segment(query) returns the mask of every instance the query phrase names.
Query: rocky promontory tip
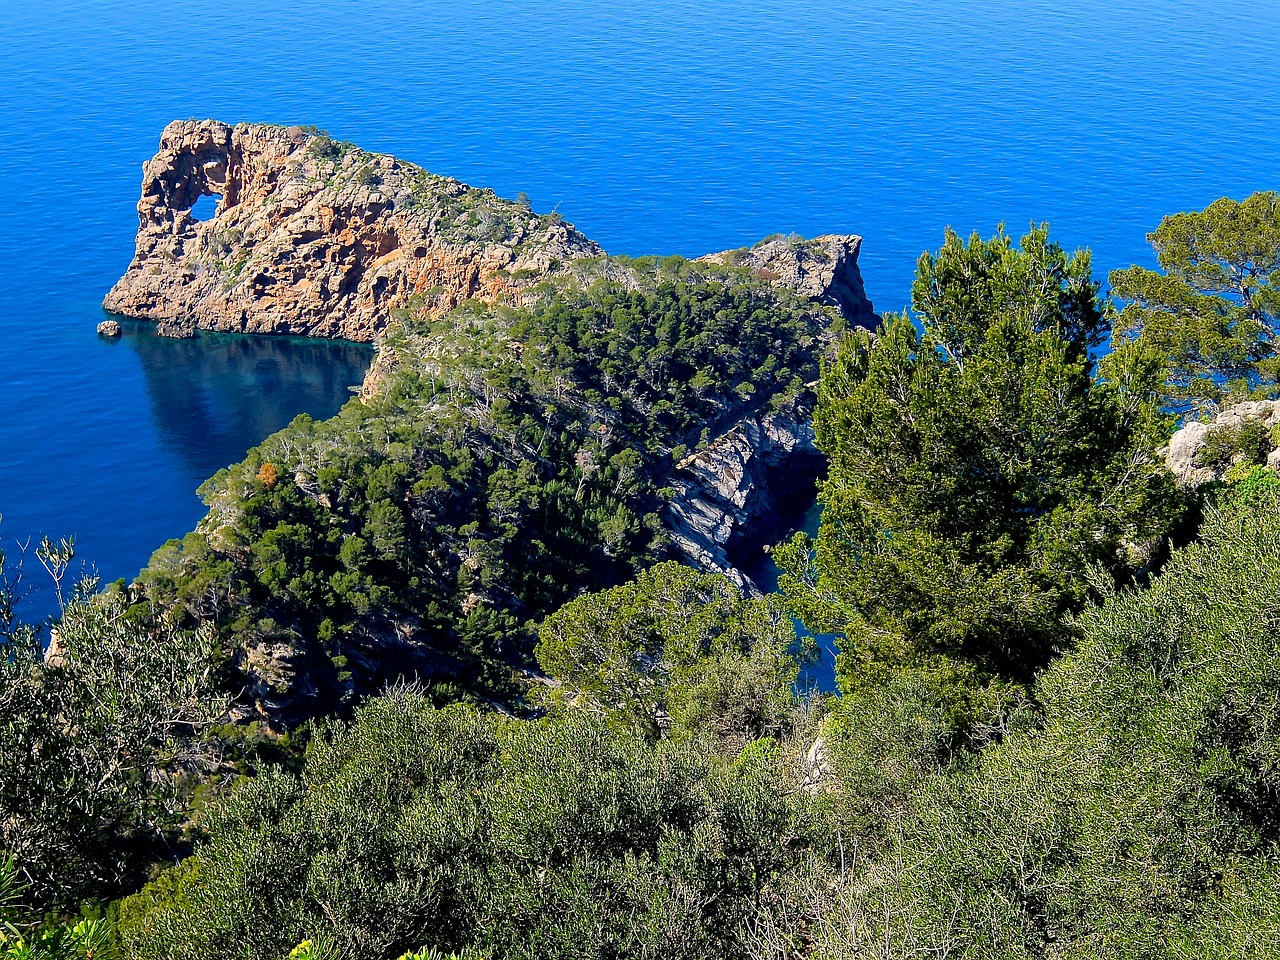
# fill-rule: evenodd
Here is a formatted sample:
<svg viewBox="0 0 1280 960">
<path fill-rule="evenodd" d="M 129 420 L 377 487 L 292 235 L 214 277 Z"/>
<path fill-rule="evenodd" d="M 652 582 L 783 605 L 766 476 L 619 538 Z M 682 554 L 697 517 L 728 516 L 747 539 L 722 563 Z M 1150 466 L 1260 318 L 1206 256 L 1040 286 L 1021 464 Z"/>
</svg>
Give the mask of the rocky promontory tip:
<svg viewBox="0 0 1280 960">
<path fill-rule="evenodd" d="M 700 260 L 747 268 L 778 286 L 793 290 L 816 302 L 835 307 L 850 323 L 870 329 L 878 326 L 879 320 L 865 292 L 858 262 L 862 239 L 855 235 L 825 235 L 810 240 L 794 237 L 771 236 L 749 248 L 742 248 L 704 256 Z"/>
<path fill-rule="evenodd" d="M 556 214 L 537 216 L 524 202 L 510 201 L 388 155 L 371 153 L 311 128 L 189 120 L 172 122 L 164 130 L 157 154 L 144 164 L 135 257 L 103 304 L 117 314 L 160 322 L 167 336 L 191 336 L 196 328 L 243 333 L 292 334 L 373 342 L 401 310 L 440 315 L 469 299 L 525 305 L 530 287 L 567 271 L 575 260 L 604 256 L 601 248 Z M 775 237 L 748 248 L 709 255 L 702 260 L 750 269 L 761 277 L 839 310 L 849 322 L 870 327 L 877 323 L 857 266 L 861 238 L 849 235 L 804 239 Z M 206 196 L 218 200 L 210 215 L 200 219 L 196 204 Z"/>
<path fill-rule="evenodd" d="M 165 128 L 157 154 L 144 165 L 135 258 L 105 299 L 106 309 L 128 316 L 229 332 L 292 334 L 373 341 L 400 309 L 413 308 L 442 313 L 468 299 L 519 301 L 519 292 L 576 258 L 602 255 L 601 249 L 556 215 L 538 216 L 527 207 L 386 155 L 373 154 L 304 127 L 177 120 Z M 192 211 L 201 197 L 219 198 L 213 216 L 202 220 Z"/>
</svg>

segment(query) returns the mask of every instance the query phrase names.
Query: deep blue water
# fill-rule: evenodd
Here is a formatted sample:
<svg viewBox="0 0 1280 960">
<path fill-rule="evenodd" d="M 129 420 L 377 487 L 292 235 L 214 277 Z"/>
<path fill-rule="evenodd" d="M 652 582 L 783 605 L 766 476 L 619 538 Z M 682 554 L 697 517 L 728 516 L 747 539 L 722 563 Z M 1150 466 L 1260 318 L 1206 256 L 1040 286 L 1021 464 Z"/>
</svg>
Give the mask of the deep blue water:
<svg viewBox="0 0 1280 960">
<path fill-rule="evenodd" d="M 1098 271 L 1151 260 L 1143 238 L 1163 214 L 1280 185 L 1280 23 L 1273 0 L 900 0 L 891 4 L 858 0 L 650 0 L 646 3 L 356 0 L 230 0 L 216 5 L 151 0 L 0 0 L 0 383 L 0 541 L 11 554 L 17 538 L 76 533 L 80 555 L 108 578 L 133 575 L 157 544 L 190 528 L 202 512 L 193 490 L 204 477 L 301 411 L 329 414 L 358 378 L 363 356 L 346 347 L 217 339 L 186 344 L 136 336 L 111 344 L 94 337 L 100 299 L 131 258 L 140 168 L 169 119 L 191 117 L 306 123 L 510 196 L 525 190 L 539 211 L 557 209 L 612 252 L 696 254 L 751 243 L 767 233 L 860 232 L 867 289 L 880 310 L 905 306 L 915 259 L 951 225 L 966 232 L 1047 219 L 1064 245 L 1091 245 Z"/>
</svg>

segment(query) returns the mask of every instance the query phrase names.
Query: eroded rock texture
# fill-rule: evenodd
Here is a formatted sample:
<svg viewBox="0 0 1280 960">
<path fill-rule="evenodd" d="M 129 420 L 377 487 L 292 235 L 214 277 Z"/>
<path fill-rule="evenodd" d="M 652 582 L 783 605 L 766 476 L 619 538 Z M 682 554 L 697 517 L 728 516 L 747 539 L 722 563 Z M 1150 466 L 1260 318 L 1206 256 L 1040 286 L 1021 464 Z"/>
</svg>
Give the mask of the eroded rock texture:
<svg viewBox="0 0 1280 960">
<path fill-rule="evenodd" d="M 1194 489 L 1206 483 L 1223 480 L 1234 467 L 1261 461 L 1270 469 L 1280 470 L 1280 401 L 1247 401 L 1220 411 L 1212 421 L 1188 423 L 1176 432 L 1163 452 L 1166 464 L 1182 488 Z M 1245 441 L 1241 433 L 1252 424 L 1257 437 L 1253 443 Z"/>
<path fill-rule="evenodd" d="M 576 258 L 601 255 L 600 248 L 556 216 L 539 217 L 524 206 L 388 156 L 370 153 L 302 128 L 205 120 L 172 122 L 165 128 L 157 154 L 144 165 L 135 258 L 103 303 L 109 310 L 128 316 L 166 322 L 173 333 L 192 327 L 235 332 L 293 334 L 373 341 L 399 309 L 413 307 L 440 314 L 470 298 L 520 301 L 519 292 Z M 201 196 L 220 196 L 214 217 L 198 221 L 191 211 Z"/>
<path fill-rule="evenodd" d="M 879 320 L 865 292 L 857 261 L 862 241 L 857 235 L 825 235 L 811 240 L 777 237 L 767 239 L 751 247 L 711 254 L 698 259 L 748 268 L 778 286 L 793 290 L 817 302 L 837 308 L 850 323 L 870 329 L 877 327 Z"/>
<path fill-rule="evenodd" d="M 759 593 L 758 587 L 739 566 L 740 561 L 764 544 L 772 543 L 786 533 L 778 501 L 813 495 L 815 481 L 825 462 L 815 443 L 810 409 L 800 406 L 786 411 L 748 414 L 698 452 L 680 461 L 669 482 L 675 493 L 663 514 L 674 544 L 687 561 L 699 568 L 721 572 L 747 593 Z"/>
</svg>

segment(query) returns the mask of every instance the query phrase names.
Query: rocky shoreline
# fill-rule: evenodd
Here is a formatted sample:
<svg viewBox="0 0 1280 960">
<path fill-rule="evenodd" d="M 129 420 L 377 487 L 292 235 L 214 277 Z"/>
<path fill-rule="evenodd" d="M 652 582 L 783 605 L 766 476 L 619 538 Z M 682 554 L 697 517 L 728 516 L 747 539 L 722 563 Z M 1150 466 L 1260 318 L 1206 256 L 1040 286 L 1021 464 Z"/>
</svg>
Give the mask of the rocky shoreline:
<svg viewBox="0 0 1280 960">
<path fill-rule="evenodd" d="M 103 302 L 108 311 L 154 322 L 162 335 L 189 337 L 198 329 L 243 333 L 291 334 L 382 343 L 361 391 L 366 400 L 376 395 L 379 382 L 398 361 L 382 336 L 403 311 L 440 316 L 469 299 L 523 306 L 539 282 L 573 275 L 575 261 L 589 262 L 597 274 L 631 276 L 610 266 L 601 248 L 556 215 L 538 217 L 525 205 L 432 173 L 391 156 L 369 153 L 309 128 L 178 120 L 165 127 L 157 154 L 144 164 L 135 257 Z M 670 478 L 674 494 L 662 514 L 677 550 L 694 566 L 722 572 L 748 593 L 757 589 L 735 561 L 784 534 L 777 501 L 817 478 L 825 462 L 814 444 L 810 407 L 800 404 L 782 413 L 750 409 L 719 428 L 698 451 L 678 462 Z M 750 247 L 706 255 L 700 261 L 739 268 L 837 311 L 847 323 L 872 329 L 878 322 L 857 265 L 861 238 L 829 234 L 812 240 L 777 236 Z M 218 196 L 215 215 L 202 222 L 192 212 L 199 198 Z"/>
<path fill-rule="evenodd" d="M 470 298 L 494 302 L 503 296 L 518 301 L 520 291 L 576 258 L 601 255 L 604 251 L 557 216 L 539 217 L 526 207 L 386 155 L 373 154 L 302 127 L 178 120 L 165 127 L 157 154 L 144 164 L 135 257 L 103 302 L 108 311 L 169 324 L 172 330 L 208 329 L 227 332 L 307 335 L 372 342 L 389 326 L 398 310 L 416 308 L 442 314 Z M 215 216 L 202 222 L 192 212 L 199 198 L 219 197 Z"/>
</svg>

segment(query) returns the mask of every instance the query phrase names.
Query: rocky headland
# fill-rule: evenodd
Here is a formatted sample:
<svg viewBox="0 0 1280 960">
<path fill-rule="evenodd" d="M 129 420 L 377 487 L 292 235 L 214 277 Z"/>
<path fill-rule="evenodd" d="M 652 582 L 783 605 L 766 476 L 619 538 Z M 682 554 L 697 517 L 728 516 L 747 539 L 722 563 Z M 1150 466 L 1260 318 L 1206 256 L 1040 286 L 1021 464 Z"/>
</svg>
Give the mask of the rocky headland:
<svg viewBox="0 0 1280 960">
<path fill-rule="evenodd" d="M 104 302 L 112 312 L 152 321 L 167 336 L 192 336 L 197 329 L 351 339 L 378 345 L 357 405 L 325 425 L 290 427 L 205 486 L 210 512 L 187 541 L 159 552 L 142 579 L 153 600 L 184 606 L 190 619 L 203 623 L 209 605 L 235 610 L 227 648 L 244 685 L 237 715 L 282 729 L 409 674 L 475 685 L 490 661 L 528 662 L 516 647 L 476 651 L 481 624 L 501 638 L 541 608 L 523 557 L 578 529 L 599 531 L 602 544 L 579 538 L 565 549 L 594 557 L 596 579 L 624 575 L 628 550 L 656 551 L 726 575 L 745 592 L 757 592 L 741 564 L 786 532 L 780 506 L 811 494 L 825 463 L 813 440 L 813 379 L 843 326 L 874 327 L 878 321 L 861 281 L 858 236 L 777 237 L 696 260 L 610 257 L 566 222 L 387 155 L 372 154 L 308 128 L 203 121 L 172 122 L 144 169 L 136 257 Z M 531 567 L 573 595 L 572 557 L 551 553 Z M 220 198 L 210 219 L 192 214 L 198 199 Z M 609 305 L 589 327 L 574 327 L 604 302 Z M 210 581 L 209 594 L 182 585 Z"/>
<path fill-rule="evenodd" d="M 187 119 L 166 126 L 157 153 L 144 164 L 135 258 L 104 300 L 107 310 L 155 322 L 165 336 L 191 336 L 195 329 L 378 341 L 401 313 L 440 316 L 467 300 L 524 305 L 544 280 L 584 273 L 636 285 L 636 273 L 610 263 L 599 246 L 557 216 L 537 216 L 529 208 L 391 156 L 371 153 L 310 128 Z M 752 587 L 732 558 L 780 533 L 776 520 L 778 491 L 810 483 L 821 466 L 806 408 L 771 414 L 752 409 L 720 427 L 705 448 L 679 463 L 672 480 L 677 493 L 665 514 L 680 552 L 699 566 L 720 570 L 746 589 Z M 829 235 L 810 240 L 776 235 L 755 245 L 707 255 L 700 262 L 735 267 L 836 310 L 850 324 L 871 328 L 878 323 L 858 268 L 859 236 Z M 385 344 L 367 376 L 362 395 L 370 399 L 398 358 Z M 213 217 L 199 221 L 192 212 L 199 198 L 219 197 Z"/>
<path fill-rule="evenodd" d="M 400 309 L 415 308 L 442 314 L 468 299 L 520 301 L 520 291 L 560 269 L 571 259 L 601 255 L 601 249 L 557 216 L 537 216 L 528 208 L 390 156 L 370 153 L 309 128 L 189 120 L 172 122 L 164 130 L 158 152 L 144 164 L 135 257 L 103 302 L 108 310 L 131 317 L 165 322 L 174 334 L 184 327 L 243 333 L 294 334 L 374 342 Z M 205 195 L 220 198 L 212 218 L 199 221 L 191 211 Z"/>
<path fill-rule="evenodd" d="M 522 305 L 529 289 L 552 276 L 568 274 L 571 261 L 602 256 L 605 251 L 557 215 L 538 216 L 528 207 L 388 155 L 371 153 L 310 128 L 186 119 L 166 126 L 157 153 L 144 164 L 135 257 L 103 302 L 108 311 L 159 322 L 172 332 L 194 328 L 243 333 L 293 334 L 374 342 L 402 309 L 441 315 L 468 299 Z M 837 308 L 849 322 L 871 328 L 877 321 L 857 267 L 860 237 L 831 235 L 809 240 L 775 237 L 754 246 L 707 255 L 702 260 L 747 268 L 772 282 Z M 219 198 L 213 217 L 200 221 L 192 212 L 198 201 L 207 196 Z M 627 277 L 604 264 L 601 274 Z"/>
<path fill-rule="evenodd" d="M 780 287 L 793 290 L 819 303 L 835 307 L 849 323 L 871 329 L 878 326 L 879 320 L 866 294 L 858 264 L 862 239 L 854 235 L 825 235 L 810 240 L 794 237 L 771 236 L 751 247 L 706 255 L 698 260 L 747 268 Z"/>
</svg>

